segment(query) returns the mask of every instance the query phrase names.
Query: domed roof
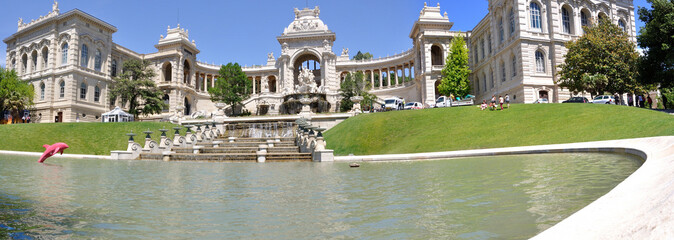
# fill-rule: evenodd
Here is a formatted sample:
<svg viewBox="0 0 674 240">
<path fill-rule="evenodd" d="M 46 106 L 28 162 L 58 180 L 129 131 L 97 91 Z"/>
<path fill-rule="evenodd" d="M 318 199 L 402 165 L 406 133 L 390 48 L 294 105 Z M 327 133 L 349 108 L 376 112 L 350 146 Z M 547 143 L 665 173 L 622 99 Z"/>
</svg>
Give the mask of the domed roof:
<svg viewBox="0 0 674 240">
<path fill-rule="evenodd" d="M 328 26 L 324 24 L 322 20 L 321 21 L 319 17 L 320 11 L 318 5 L 313 9 L 305 8 L 299 11 L 296 7 L 294 10 L 295 14 L 295 18 L 293 22 L 284 30 L 283 35 L 289 35 L 309 33 L 316 32 L 329 32 Z"/>
</svg>

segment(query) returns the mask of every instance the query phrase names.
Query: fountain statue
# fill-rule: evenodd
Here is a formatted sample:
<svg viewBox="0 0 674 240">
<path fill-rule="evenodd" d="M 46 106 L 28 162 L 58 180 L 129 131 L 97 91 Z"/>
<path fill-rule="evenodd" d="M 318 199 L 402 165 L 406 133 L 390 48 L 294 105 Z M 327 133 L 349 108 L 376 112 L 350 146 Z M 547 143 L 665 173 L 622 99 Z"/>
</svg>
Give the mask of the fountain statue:
<svg viewBox="0 0 674 240">
<path fill-rule="evenodd" d="M 296 88 L 296 92 L 299 93 L 315 93 L 317 89 L 317 87 L 316 83 L 314 79 L 315 77 L 311 70 L 307 69 L 302 69 L 298 77 L 299 79 L 299 84 Z"/>
</svg>

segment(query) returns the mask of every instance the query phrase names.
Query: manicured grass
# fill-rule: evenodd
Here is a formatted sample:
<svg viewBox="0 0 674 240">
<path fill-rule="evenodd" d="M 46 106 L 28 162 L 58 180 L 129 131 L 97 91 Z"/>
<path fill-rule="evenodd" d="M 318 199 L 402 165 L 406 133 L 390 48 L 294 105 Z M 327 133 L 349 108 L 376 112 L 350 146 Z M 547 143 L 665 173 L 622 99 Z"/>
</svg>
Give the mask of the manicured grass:
<svg viewBox="0 0 674 240">
<path fill-rule="evenodd" d="M 494 148 L 620 139 L 670 135 L 674 135 L 674 117 L 665 113 L 631 107 L 599 104 L 515 104 L 503 111 L 482 111 L 477 107 L 473 106 L 363 114 L 346 120 L 325 133 L 328 148 L 334 149 L 336 155 L 344 155 L 353 154 L 357 155 L 409 153 Z"/>
<path fill-rule="evenodd" d="M 35 152 L 42 152 L 46 149 L 42 147 L 45 143 L 50 145 L 57 142 L 63 142 L 69 145 L 69 147 L 63 153 L 102 155 L 110 155 L 110 150 L 126 150 L 128 142 L 128 138 L 125 134 L 131 131 L 137 134 L 135 140 L 143 145 L 145 136 L 142 132 L 149 130 L 154 132 L 152 136 L 157 142 L 160 138 L 160 133 L 158 129 L 165 128 L 170 130 L 167 134 L 169 138 L 173 138 L 173 127 L 178 126 L 170 123 L 148 122 L 133 122 L 129 123 L 60 123 L 26 124 L 0 125 L 0 136 L 3 138 L 0 142 L 0 150 L 26 151 Z M 180 132 L 184 136 L 185 130 Z"/>
</svg>

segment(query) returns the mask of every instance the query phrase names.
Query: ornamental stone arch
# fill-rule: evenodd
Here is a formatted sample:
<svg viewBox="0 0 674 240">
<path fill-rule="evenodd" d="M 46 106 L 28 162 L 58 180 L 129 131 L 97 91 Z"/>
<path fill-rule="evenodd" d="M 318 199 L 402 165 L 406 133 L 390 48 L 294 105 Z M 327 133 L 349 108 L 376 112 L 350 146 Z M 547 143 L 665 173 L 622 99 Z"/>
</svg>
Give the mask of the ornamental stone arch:
<svg viewBox="0 0 674 240">
<path fill-rule="evenodd" d="M 173 67 L 170 61 L 167 61 L 162 64 L 162 70 L 161 72 L 162 80 L 166 82 L 170 82 L 172 81 L 172 77 Z"/>
<path fill-rule="evenodd" d="M 268 86 L 268 91 L 272 93 L 276 93 L 277 92 L 279 87 L 278 84 L 278 77 L 275 75 L 269 75 L 266 77 Z"/>
<path fill-rule="evenodd" d="M 314 49 L 308 49 L 306 48 L 302 50 L 295 53 L 291 59 L 293 74 L 293 85 L 299 85 L 299 76 L 301 69 L 307 68 L 313 73 L 314 77 L 317 87 L 321 87 L 322 71 L 322 59 L 320 53 Z"/>
<path fill-rule="evenodd" d="M 444 65 L 443 60 L 444 52 L 442 44 L 438 43 L 433 43 L 430 48 L 431 58 L 431 64 L 432 66 L 439 65 Z"/>
<path fill-rule="evenodd" d="M 190 85 L 191 84 L 192 66 L 194 66 L 191 61 L 190 59 L 184 59 L 182 63 L 181 63 L 183 67 L 183 83 Z"/>
</svg>

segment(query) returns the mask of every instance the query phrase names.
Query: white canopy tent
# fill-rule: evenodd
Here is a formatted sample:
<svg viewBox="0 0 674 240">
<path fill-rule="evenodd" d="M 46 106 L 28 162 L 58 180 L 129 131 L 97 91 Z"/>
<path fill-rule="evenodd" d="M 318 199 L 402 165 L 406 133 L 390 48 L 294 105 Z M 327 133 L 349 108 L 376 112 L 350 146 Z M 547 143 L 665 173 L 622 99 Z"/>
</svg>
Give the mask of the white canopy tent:
<svg viewBox="0 0 674 240">
<path fill-rule="evenodd" d="M 134 121 L 134 116 L 131 114 L 125 112 L 118 107 L 115 107 L 112 111 L 102 114 L 102 122 L 130 122 Z"/>
</svg>

